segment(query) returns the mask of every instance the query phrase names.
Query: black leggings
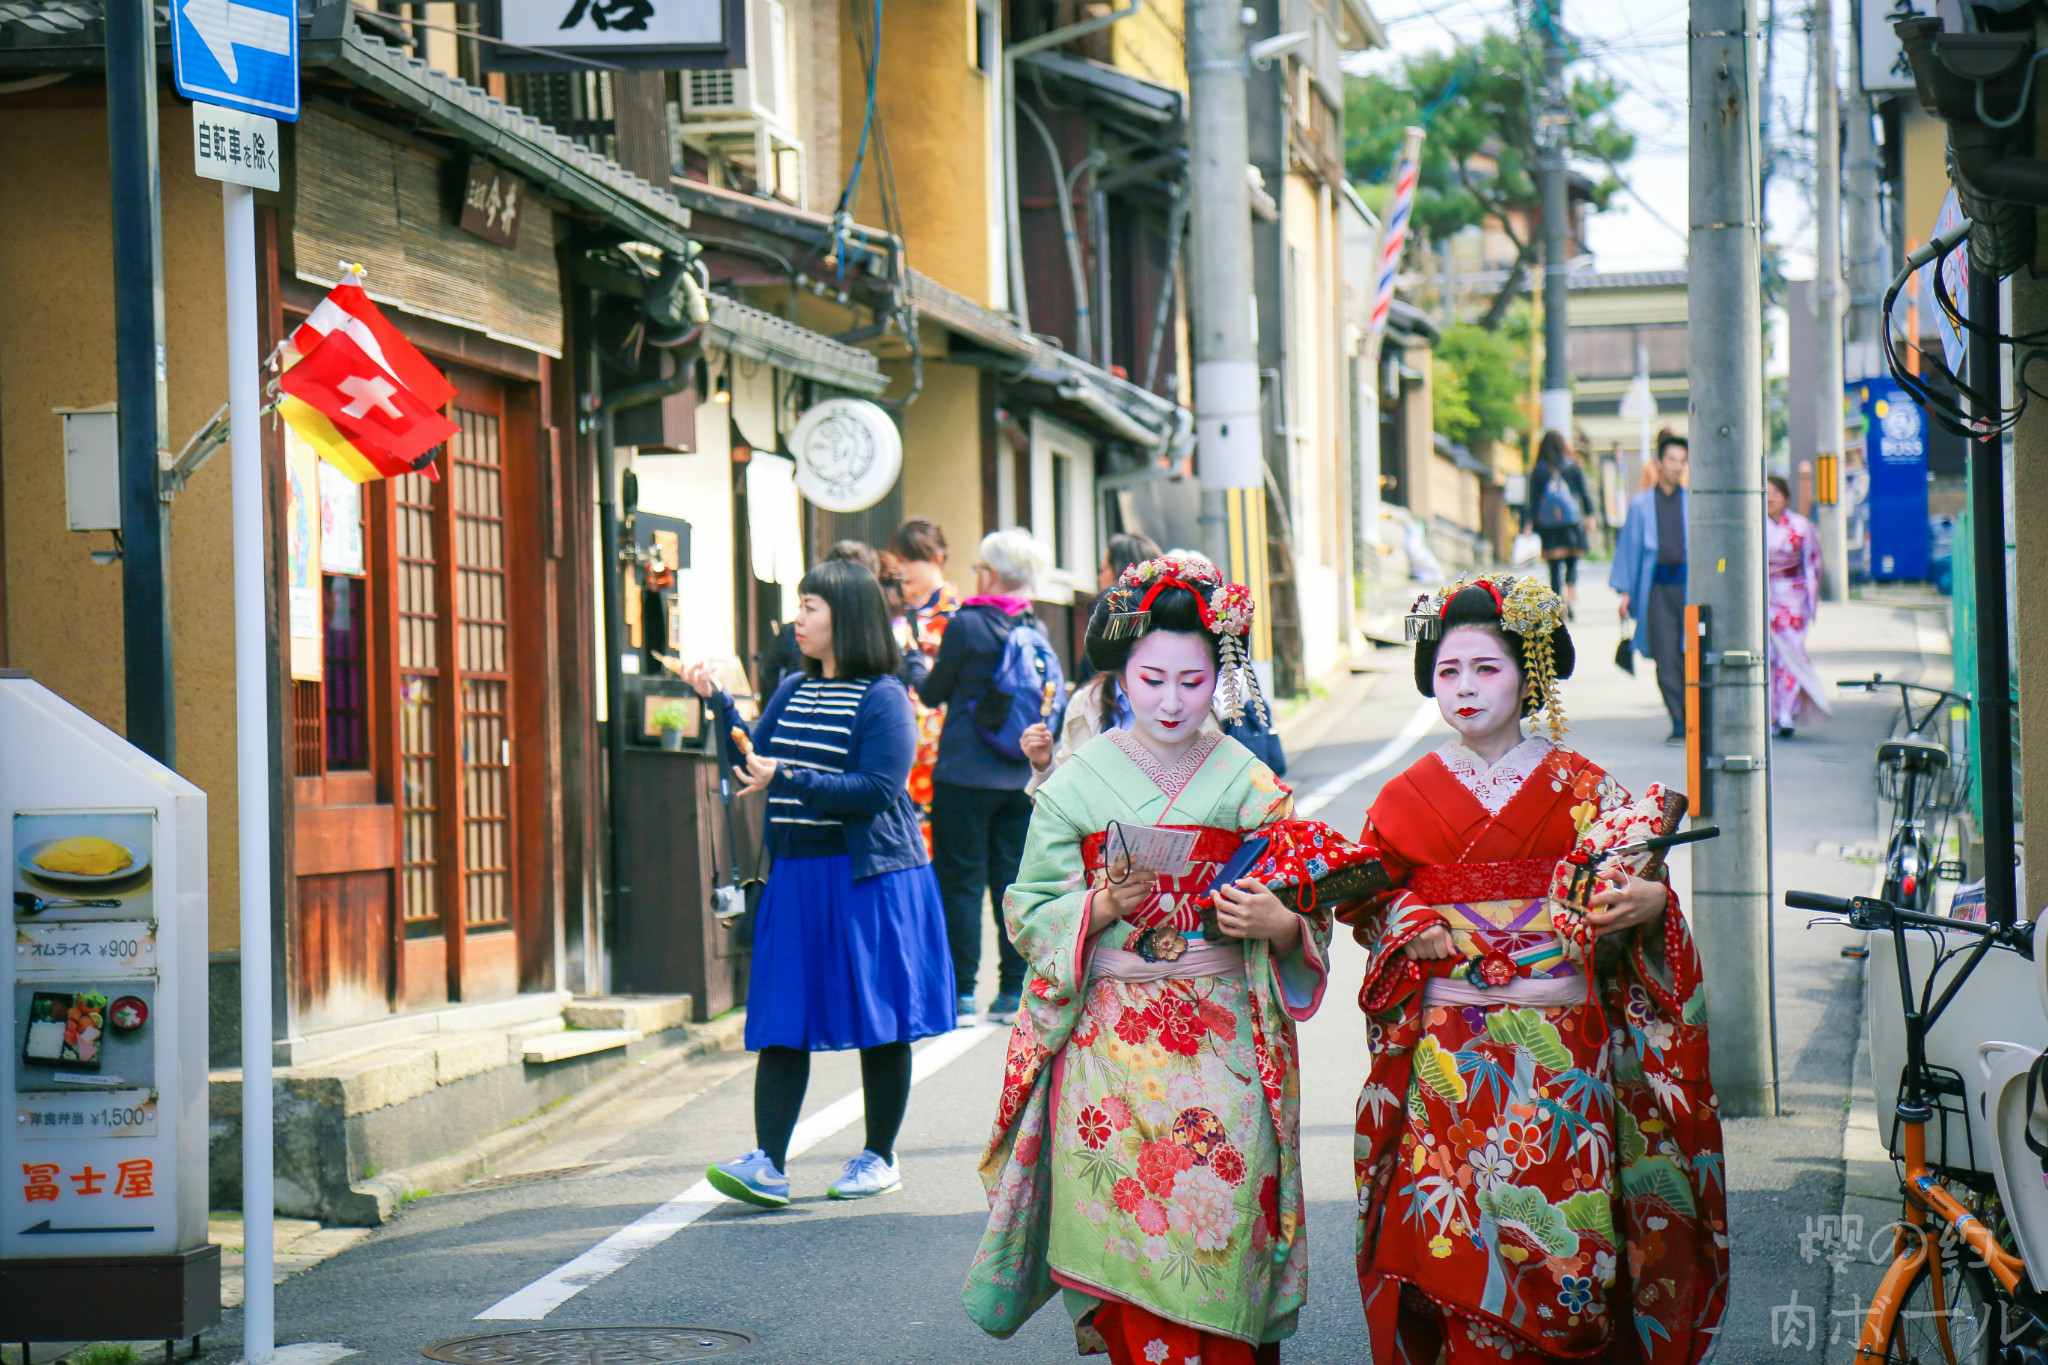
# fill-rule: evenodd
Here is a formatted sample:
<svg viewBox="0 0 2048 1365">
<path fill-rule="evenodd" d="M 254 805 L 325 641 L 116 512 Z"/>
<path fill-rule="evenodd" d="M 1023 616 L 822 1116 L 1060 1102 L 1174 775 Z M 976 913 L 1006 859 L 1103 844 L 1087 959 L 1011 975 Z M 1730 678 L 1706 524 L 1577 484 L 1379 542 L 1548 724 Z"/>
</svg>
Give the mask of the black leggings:
<svg viewBox="0 0 2048 1365">
<path fill-rule="evenodd" d="M 808 1084 L 811 1054 L 806 1050 L 782 1046 L 762 1047 L 757 1065 L 754 1105 L 757 1142 L 779 1170 L 786 1170 L 788 1149 Z M 864 1089 L 867 1149 L 893 1162 L 895 1142 L 906 1110 L 911 1082 L 912 1056 L 908 1042 L 897 1042 L 861 1049 L 861 1070 Z"/>
<path fill-rule="evenodd" d="M 1566 584 L 1576 586 L 1578 557 L 1574 555 L 1569 557 L 1548 560 L 1550 585 L 1553 592 L 1561 595 Z"/>
</svg>

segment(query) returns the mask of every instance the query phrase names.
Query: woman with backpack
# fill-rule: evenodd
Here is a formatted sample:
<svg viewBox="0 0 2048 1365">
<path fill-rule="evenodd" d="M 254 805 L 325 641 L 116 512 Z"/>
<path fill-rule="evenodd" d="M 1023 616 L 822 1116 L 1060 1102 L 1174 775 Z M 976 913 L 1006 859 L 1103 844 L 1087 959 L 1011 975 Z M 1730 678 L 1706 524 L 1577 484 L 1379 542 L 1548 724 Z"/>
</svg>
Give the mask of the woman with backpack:
<svg viewBox="0 0 2048 1365">
<path fill-rule="evenodd" d="M 1548 562 L 1551 590 L 1564 601 L 1567 620 L 1574 616 L 1578 560 L 1586 554 L 1594 527 L 1593 504 L 1583 469 L 1565 436 L 1554 430 L 1544 432 L 1528 482 L 1523 517 L 1524 531 L 1533 530 L 1540 539 L 1544 559 Z"/>
<path fill-rule="evenodd" d="M 757 1149 L 707 1171 L 708 1182 L 725 1194 L 760 1207 L 788 1205 L 787 1153 L 806 1091 L 812 1051 L 859 1049 L 866 1108 L 866 1143 L 827 1192 L 835 1199 L 865 1198 L 902 1188 L 894 1147 L 911 1088 L 911 1041 L 951 1030 L 953 986 L 942 907 L 906 782 L 917 739 L 908 693 L 896 676 L 901 660 L 878 581 L 861 563 L 835 559 L 816 564 L 802 579 L 795 635 L 804 665 L 779 685 L 751 729 L 708 663 L 693 665 L 685 675 L 694 689 L 718 707 L 722 754 L 741 784 L 738 794 L 767 792 L 766 846 L 774 860 L 756 915 L 745 1043 L 758 1054 L 754 1101 Z"/>
<path fill-rule="evenodd" d="M 1015 1018 L 1026 968 L 1003 925 L 1000 908 L 1004 891 L 1015 878 L 1033 806 L 1026 790 L 1033 770 L 1020 750 L 1013 756 L 991 742 L 980 719 L 1018 699 L 993 695 L 1012 634 L 1022 629 L 1044 634 L 1029 606 L 1041 577 L 1050 567 L 1050 554 L 1027 530 L 1014 528 L 992 532 L 981 541 L 974 569 L 975 589 L 949 622 L 932 666 L 917 692 L 926 706 L 947 708 L 932 774 L 931 828 L 933 865 L 945 906 L 961 1025 L 973 1023 L 982 938 L 982 902 L 985 894 L 996 922 L 999 950 L 996 993 L 988 1011 L 991 1022 L 1006 1023 Z"/>
</svg>

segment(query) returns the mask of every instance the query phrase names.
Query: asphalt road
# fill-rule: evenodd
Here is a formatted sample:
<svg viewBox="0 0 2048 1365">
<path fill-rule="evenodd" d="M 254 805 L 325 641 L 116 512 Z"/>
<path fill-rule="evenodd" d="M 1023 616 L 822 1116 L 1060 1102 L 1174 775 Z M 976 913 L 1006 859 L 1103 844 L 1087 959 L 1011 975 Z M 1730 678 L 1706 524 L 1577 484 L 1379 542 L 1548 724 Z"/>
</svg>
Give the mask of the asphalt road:
<svg viewBox="0 0 2048 1365">
<path fill-rule="evenodd" d="M 417 1362 L 422 1346 L 459 1335 L 532 1326 L 672 1324 L 740 1329 L 758 1341 L 732 1358 L 761 1365 L 789 1362 L 1049 1362 L 1074 1358 L 1067 1319 L 1054 1303 L 1007 1343 L 988 1339 L 963 1316 L 957 1294 L 986 1215 L 974 1163 L 986 1139 L 1001 1074 L 1002 1032 L 992 1029 L 971 1040 L 940 1040 L 955 1056 L 918 1081 L 900 1143 L 906 1190 L 870 1203 L 831 1203 L 823 1191 L 862 1142 L 857 1113 L 791 1161 L 795 1201 L 786 1211 L 714 1207 L 533 1320 L 479 1320 L 478 1316 L 556 1271 L 690 1190 L 708 1163 L 751 1148 L 751 1059 L 741 1054 L 669 1075 L 601 1111 L 520 1168 L 529 1178 L 418 1201 L 364 1242 L 278 1288 L 279 1341 L 341 1343 L 353 1362 Z M 1860 968 L 1838 956 L 1839 938 L 1785 915 L 1776 938 L 1781 1116 L 1727 1125 L 1735 1278 L 1720 1360 L 1785 1360 L 1770 1340 L 1771 1309 L 1790 1300 L 1824 1306 L 1830 1287 L 1826 1260 L 1802 1257 L 1801 1230 L 1841 1206 L 1841 1137 L 1858 1019 Z M 1310 1201 L 1312 1291 L 1288 1360 L 1352 1364 L 1366 1359 L 1352 1263 L 1351 1119 L 1366 1063 L 1354 1000 L 1364 953 L 1342 944 L 1324 1011 L 1304 1028 L 1304 1157 Z M 1875 816 L 1868 755 L 1890 720 L 1881 700 L 1840 698 L 1836 719 L 1774 749 L 1776 883 L 1844 894 L 1868 888 L 1869 867 L 1813 853 L 1818 842 L 1870 839 Z M 1661 744 L 1666 727 L 1647 668 L 1634 680 L 1614 669 L 1612 597 L 1590 588 L 1582 601 L 1581 678 L 1567 687 L 1572 742 L 1635 789 L 1652 779 L 1681 783 L 1683 751 Z M 1393 746 L 1420 706 L 1405 650 L 1385 650 L 1386 672 L 1317 747 L 1297 755 L 1289 780 L 1303 796 L 1379 753 L 1388 765 L 1328 800 L 1319 817 L 1355 831 L 1381 782 L 1448 735 L 1438 720 Z M 1924 668 L 1909 612 L 1854 603 L 1824 612 L 1813 645 L 1824 678 Z M 853 1054 L 817 1057 L 806 1116 L 826 1111 L 860 1084 Z M 239 1312 L 208 1336 L 207 1360 L 239 1359 Z"/>
</svg>

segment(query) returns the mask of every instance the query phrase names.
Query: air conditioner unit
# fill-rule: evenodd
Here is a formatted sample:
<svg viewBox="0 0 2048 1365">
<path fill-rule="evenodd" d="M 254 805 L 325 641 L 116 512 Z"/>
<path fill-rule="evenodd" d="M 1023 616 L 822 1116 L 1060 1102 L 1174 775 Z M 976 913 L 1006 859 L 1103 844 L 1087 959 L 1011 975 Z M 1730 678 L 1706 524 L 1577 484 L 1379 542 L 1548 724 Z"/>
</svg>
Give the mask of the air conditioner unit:
<svg viewBox="0 0 2048 1365">
<path fill-rule="evenodd" d="M 686 121 L 727 120 L 737 117 L 755 117 L 786 125 L 794 120 L 787 12 L 781 0 L 748 0 L 746 50 L 749 64 L 746 68 L 684 70 L 681 74 L 681 113 Z"/>
</svg>

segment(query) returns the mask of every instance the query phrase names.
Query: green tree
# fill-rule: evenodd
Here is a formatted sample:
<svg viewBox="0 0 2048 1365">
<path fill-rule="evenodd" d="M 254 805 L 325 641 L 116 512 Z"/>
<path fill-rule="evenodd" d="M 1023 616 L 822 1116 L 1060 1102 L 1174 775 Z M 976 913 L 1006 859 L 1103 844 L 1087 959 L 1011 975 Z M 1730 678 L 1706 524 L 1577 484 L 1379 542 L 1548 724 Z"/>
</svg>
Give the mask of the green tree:
<svg viewBox="0 0 2048 1365">
<path fill-rule="evenodd" d="M 1439 245 L 1468 225 L 1490 224 L 1506 234 L 1518 252 L 1506 280 L 1479 321 L 1489 331 L 1500 328 L 1540 251 L 1537 124 L 1543 100 L 1541 59 L 1535 42 L 1489 31 L 1477 43 L 1407 58 L 1392 73 L 1347 78 L 1345 115 L 1347 172 L 1360 184 L 1384 179 L 1409 124 L 1426 126 L 1420 179 L 1411 219 L 1415 233 Z M 1597 163 L 1605 169 L 1592 188 L 1591 208 L 1603 210 L 1622 185 L 1615 170 L 1633 154 L 1635 136 L 1614 120 L 1612 109 L 1623 87 L 1602 72 L 1568 74 L 1566 140 L 1568 158 L 1576 164 Z"/>
<path fill-rule="evenodd" d="M 1527 420 L 1523 407 L 1530 373 L 1532 314 L 1524 305 L 1508 312 L 1501 328 L 1490 330 L 1476 323 L 1456 323 L 1444 329 L 1433 356 L 1432 377 L 1433 427 L 1451 440 L 1468 447 L 1480 439 L 1514 439 L 1525 431 Z"/>
</svg>

